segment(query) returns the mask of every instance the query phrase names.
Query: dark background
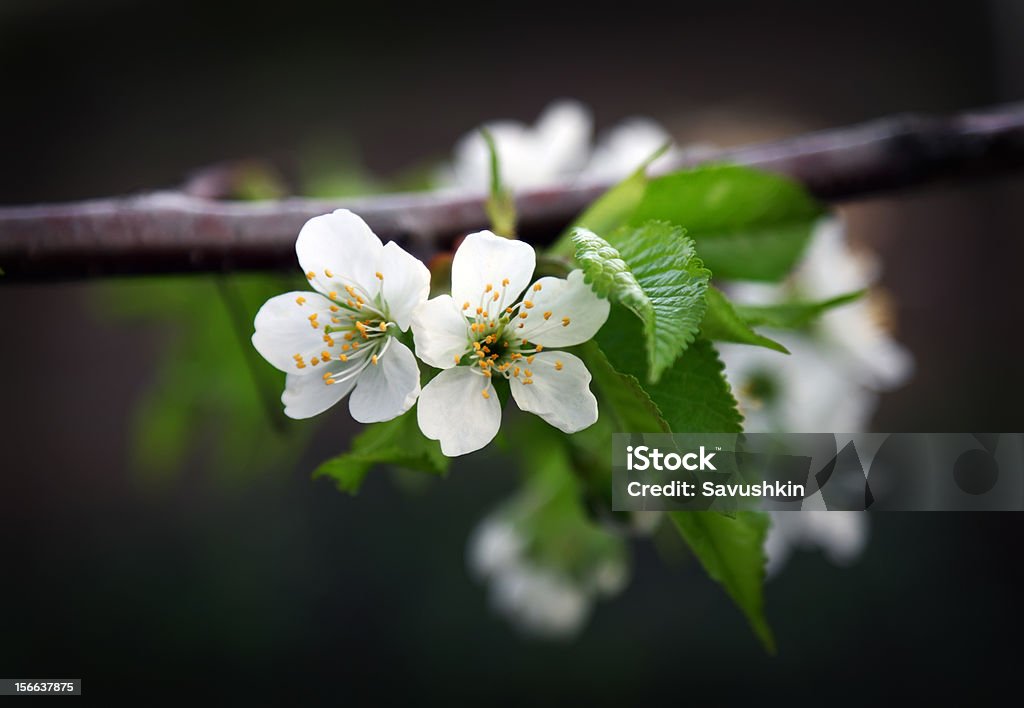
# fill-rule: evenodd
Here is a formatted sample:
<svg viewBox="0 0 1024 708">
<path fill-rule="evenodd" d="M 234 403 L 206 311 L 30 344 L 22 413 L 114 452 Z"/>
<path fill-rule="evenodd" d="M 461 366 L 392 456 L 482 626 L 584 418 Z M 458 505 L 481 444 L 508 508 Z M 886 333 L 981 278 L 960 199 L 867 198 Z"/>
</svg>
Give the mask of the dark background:
<svg viewBox="0 0 1024 708">
<path fill-rule="evenodd" d="M 410 495 L 378 473 L 354 499 L 308 477 L 316 463 L 341 449 L 354 428 L 344 410 L 334 411 L 300 461 L 225 484 L 198 455 L 173 482 L 152 489 L 128 459 L 128 420 L 154 380 L 152 362 L 166 341 L 156 327 L 127 326 L 96 315 L 92 284 L 0 285 L 0 676 L 84 679 L 86 694 L 147 690 L 163 695 L 201 686 L 219 694 L 431 702 L 471 696 L 484 701 L 740 698 L 853 700 L 857 698 L 991 696 L 1019 685 L 1022 584 L 1017 514 L 875 514 L 871 544 L 859 565 L 837 570 L 816 553 L 799 553 L 767 590 L 768 613 L 779 638 L 779 656 L 765 657 L 729 600 L 692 562 L 665 563 L 647 543 L 637 543 L 633 583 L 622 596 L 600 606 L 576 643 L 550 645 L 522 638 L 487 608 L 485 592 L 464 570 L 465 539 L 480 517 L 513 489 L 516 475 L 499 457 L 456 464 L 450 479 Z M 634 113 L 655 116 L 680 140 L 738 144 L 910 110 L 945 112 L 1024 98 L 1024 11 L 1018 2 L 678 3 L 671 10 L 637 3 L 572 8 L 518 3 L 484 8 L 280 5 L 48 1 L 0 5 L 0 204 L 114 195 L 177 184 L 191 169 L 223 160 L 353 151 L 381 177 L 446 154 L 457 137 L 483 120 L 508 116 L 532 121 L 550 99 L 573 96 L 593 106 L 600 129 Z M 884 397 L 873 428 L 888 431 L 1024 431 L 1020 277 L 1024 215 L 1024 176 L 985 183 L 942 186 L 844 206 L 854 237 L 882 253 L 901 340 L 915 353 L 919 373 L 908 386 Z"/>
</svg>

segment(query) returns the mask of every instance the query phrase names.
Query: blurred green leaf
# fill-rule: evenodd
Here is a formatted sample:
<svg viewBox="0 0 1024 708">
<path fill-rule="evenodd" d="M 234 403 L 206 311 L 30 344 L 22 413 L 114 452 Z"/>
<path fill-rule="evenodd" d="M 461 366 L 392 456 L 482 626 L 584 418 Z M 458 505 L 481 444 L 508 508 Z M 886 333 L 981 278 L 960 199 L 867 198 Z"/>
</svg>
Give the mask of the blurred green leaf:
<svg viewBox="0 0 1024 708">
<path fill-rule="evenodd" d="M 450 460 L 442 454 L 439 443 L 423 436 L 417 424 L 415 409 L 411 409 L 401 416 L 389 421 L 367 425 L 360 434 L 355 437 L 349 451 L 322 463 L 313 473 L 314 478 L 329 477 L 334 480 L 339 490 L 352 494 L 357 493 L 370 470 L 377 465 L 388 464 L 408 469 L 442 476 L 447 473 Z"/>
<path fill-rule="evenodd" d="M 824 213 L 824 208 L 798 184 L 784 177 L 740 166 L 718 165 L 686 170 L 650 179 L 638 173 L 609 190 L 591 205 L 574 223 L 608 239 L 608 234 L 625 225 L 639 226 L 650 220 L 666 221 L 683 228 L 696 245 L 705 265 L 720 278 L 773 281 L 780 280 L 794 267 L 804 250 L 816 220 Z M 553 246 L 553 253 L 570 255 L 569 236 L 565 235 Z"/>
<path fill-rule="evenodd" d="M 821 301 L 813 302 L 793 302 L 762 306 L 734 304 L 736 314 L 751 326 L 764 326 L 781 329 L 800 329 L 806 327 L 828 310 L 856 301 L 865 294 L 866 290 L 860 290 Z"/>
<path fill-rule="evenodd" d="M 738 314 L 734 306 L 720 290 L 710 286 L 707 292 L 707 310 L 701 326 L 701 335 L 707 339 L 739 343 L 763 347 L 788 354 L 788 350 L 779 343 L 754 331 L 746 320 Z"/>
<path fill-rule="evenodd" d="M 715 512 L 700 512 L 669 512 L 672 521 L 711 578 L 720 583 L 746 616 L 752 628 L 769 653 L 775 653 L 775 641 L 764 614 L 763 588 L 766 558 L 763 549 L 770 522 L 768 515 L 762 512 L 739 511 L 733 517 Z"/>
<path fill-rule="evenodd" d="M 649 182 L 644 197 L 629 218 L 629 224 L 638 225 L 652 219 L 665 220 L 683 227 L 694 241 L 706 265 L 720 278 L 773 281 L 783 278 L 795 265 L 803 252 L 816 220 L 824 213 L 823 207 L 798 184 L 784 177 L 743 167 L 726 165 L 705 167 L 676 173 L 653 179 Z"/>
<path fill-rule="evenodd" d="M 207 449 L 212 469 L 223 478 L 249 478 L 297 455 L 315 425 L 308 421 L 298 424 L 284 417 L 279 399 L 285 376 L 263 361 L 249 343 L 254 315 L 267 298 L 290 289 L 290 280 L 267 275 L 249 275 L 218 279 L 195 277 L 169 277 L 119 281 L 106 284 L 99 304 L 107 316 L 136 323 L 139 328 L 157 330 L 163 339 L 156 353 L 153 384 L 141 397 L 132 426 L 132 456 L 137 468 L 152 479 L 165 481 L 183 472 L 191 455 Z"/>
<path fill-rule="evenodd" d="M 695 337 L 705 310 L 704 294 L 711 276 L 695 253 L 692 241 L 685 236 L 685 231 L 666 222 L 648 222 L 641 226 L 619 229 L 606 240 L 585 229 L 575 229 L 572 237 L 576 250 L 576 258 L 596 292 L 624 305 L 643 321 L 648 366 L 646 379 L 655 382 Z"/>
</svg>

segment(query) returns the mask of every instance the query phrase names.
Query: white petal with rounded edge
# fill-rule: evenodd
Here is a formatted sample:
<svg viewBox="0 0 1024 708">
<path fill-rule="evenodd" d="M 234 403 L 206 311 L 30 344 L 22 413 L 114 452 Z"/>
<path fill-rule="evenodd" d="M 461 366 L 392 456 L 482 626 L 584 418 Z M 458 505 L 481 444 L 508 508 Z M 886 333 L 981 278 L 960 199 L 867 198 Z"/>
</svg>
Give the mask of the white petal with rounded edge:
<svg viewBox="0 0 1024 708">
<path fill-rule="evenodd" d="M 436 368 L 447 369 L 456 365 L 455 356 L 461 357 L 470 347 L 468 336 L 468 323 L 450 295 L 441 295 L 424 303 L 414 311 L 411 323 L 417 356 L 427 364 Z"/>
<path fill-rule="evenodd" d="M 570 179 L 582 169 L 590 154 L 593 120 L 589 110 L 580 102 L 569 100 L 562 100 L 553 103 L 546 108 L 538 120 L 535 129 L 535 133 L 538 146 L 536 158 L 545 165 L 545 171 L 553 177 L 562 177 L 564 181 Z"/>
<path fill-rule="evenodd" d="M 393 419 L 411 408 L 420 392 L 419 371 L 415 358 L 410 350 L 399 341 L 392 339 L 388 348 L 379 359 L 377 365 L 367 365 L 358 377 L 356 388 L 349 400 L 349 406 L 352 417 L 360 423 L 380 422 Z"/>
<path fill-rule="evenodd" d="M 296 251 L 300 265 L 307 276 L 312 273 L 311 286 L 325 295 L 333 291 L 344 295 L 346 285 L 359 286 L 371 300 L 380 290 L 380 282 L 375 275 L 379 270 L 384 248 L 380 240 L 360 217 L 345 209 L 340 209 L 330 214 L 315 217 L 306 222 L 300 232 L 296 242 Z"/>
<path fill-rule="evenodd" d="M 483 306 L 493 313 L 498 305 L 507 306 L 512 304 L 530 281 L 535 267 L 536 257 L 532 246 L 520 241 L 503 238 L 489 231 L 482 231 L 468 235 L 456 251 L 452 266 L 452 298 L 460 306 L 467 301 L 474 312 L 477 306 Z M 496 302 L 489 296 L 483 298 L 487 284 L 492 285 L 492 292 L 504 290 L 502 301 Z M 508 286 L 501 286 L 504 279 L 510 280 Z"/>
<path fill-rule="evenodd" d="M 384 246 L 379 266 L 382 277 L 381 289 L 392 320 L 404 331 L 409 328 L 414 310 L 421 304 L 425 302 L 429 293 L 430 279 L 430 272 L 423 263 L 392 241 Z"/>
<path fill-rule="evenodd" d="M 522 410 L 536 414 L 551 425 L 566 433 L 573 433 L 588 427 L 598 420 L 597 400 L 589 389 L 591 375 L 582 361 L 574 355 L 564 352 L 551 352 L 545 351 L 535 355 L 533 363 L 523 366 L 524 372 L 520 377 L 510 379 L 512 396 Z M 531 370 L 533 384 L 523 384 L 521 379 L 526 379 L 525 369 Z M 560 361 L 561 371 L 556 368 Z"/>
<path fill-rule="evenodd" d="M 475 373 L 467 366 L 444 370 L 424 386 L 419 398 L 417 410 L 417 418 L 421 430 L 426 437 L 440 441 L 443 454 L 452 457 L 473 452 L 486 446 L 496 435 L 500 426 L 501 406 L 496 393 L 489 380 Z"/>
<path fill-rule="evenodd" d="M 531 342 L 553 347 L 575 345 L 591 339 L 606 321 L 610 310 L 609 301 L 596 295 L 588 284 L 584 283 L 584 273 L 580 270 L 574 270 L 564 279 L 549 277 L 542 278 L 527 291 L 523 300 L 533 304 L 532 308 L 520 310 L 528 314 L 519 335 Z M 542 287 L 540 291 L 533 290 L 538 284 Z M 548 312 L 552 313 L 546 320 L 543 316 Z"/>
<path fill-rule="evenodd" d="M 286 378 L 286 386 L 281 398 L 287 416 L 296 419 L 310 418 L 328 409 L 350 392 L 355 384 L 355 378 L 335 384 L 327 385 L 321 376 L 329 369 L 318 367 L 320 376 L 297 376 L 290 373 Z M 332 362 L 330 370 L 335 371 L 342 367 L 340 362 Z"/>
<path fill-rule="evenodd" d="M 281 371 L 300 376 L 315 373 L 319 367 L 312 366 L 311 362 L 325 351 L 334 356 L 340 353 L 340 342 L 336 340 L 333 348 L 324 339 L 324 326 L 331 323 L 330 300 L 316 293 L 308 291 L 300 292 L 296 291 L 276 296 L 267 301 L 258 312 L 254 321 L 255 332 L 252 336 L 252 342 L 257 351 L 270 363 Z M 295 354 L 301 355 L 306 366 L 298 369 Z M 317 315 L 315 328 L 309 318 L 313 313 Z"/>
</svg>

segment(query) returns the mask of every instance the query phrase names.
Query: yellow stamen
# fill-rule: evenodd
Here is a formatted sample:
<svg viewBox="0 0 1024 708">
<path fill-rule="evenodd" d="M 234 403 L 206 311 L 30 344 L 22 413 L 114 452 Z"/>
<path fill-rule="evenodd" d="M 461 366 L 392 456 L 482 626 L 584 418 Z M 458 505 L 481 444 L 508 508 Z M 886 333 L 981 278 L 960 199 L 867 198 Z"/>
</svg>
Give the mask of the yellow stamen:
<svg viewBox="0 0 1024 708">
<path fill-rule="evenodd" d="M 563 317 L 562 320 L 562 326 L 565 327 L 569 326 L 570 322 L 571 321 L 569 317 Z"/>
<path fill-rule="evenodd" d="M 333 300 L 337 299 L 338 295 L 337 291 L 331 291 L 328 293 L 328 297 Z"/>
<path fill-rule="evenodd" d="M 489 399 L 490 397 L 489 391 L 485 389 L 480 393 L 482 393 L 482 397 L 485 399 Z"/>
<path fill-rule="evenodd" d="M 345 362 L 349 361 L 348 360 L 348 356 L 344 354 L 340 354 L 339 357 L 340 361 Z"/>
<path fill-rule="evenodd" d="M 557 371 L 561 371 L 563 369 L 563 365 L 561 361 L 560 360 L 556 360 L 555 364 L 555 368 Z"/>
<path fill-rule="evenodd" d="M 533 374 L 531 370 L 527 369 L 524 372 L 524 373 L 527 378 L 531 378 Z"/>
<path fill-rule="evenodd" d="M 319 358 L 315 357 L 313 357 L 310 362 L 313 366 L 315 366 L 319 364 Z"/>
<path fill-rule="evenodd" d="M 382 281 L 384 278 L 383 274 L 379 271 L 375 273 L 375 274 L 378 279 Z"/>
<path fill-rule="evenodd" d="M 298 305 L 302 305 L 306 302 L 306 298 L 302 296 L 298 296 L 295 301 Z"/>
<path fill-rule="evenodd" d="M 493 297 L 493 301 L 497 302 L 499 300 L 500 296 L 501 295 L 497 292 L 495 292 Z"/>
<path fill-rule="evenodd" d="M 321 358 L 326 361 L 329 360 L 331 355 L 328 351 L 322 351 L 321 354 Z"/>
<path fill-rule="evenodd" d="M 534 292 L 538 292 L 542 290 L 542 286 L 540 283 L 536 283 L 533 287 Z"/>
<path fill-rule="evenodd" d="M 378 363 L 378 356 L 375 354 L 371 356 L 371 363 L 376 366 Z"/>
<path fill-rule="evenodd" d="M 308 280 L 313 280 L 315 277 L 315 273 L 312 271 L 308 271 L 310 272 L 307 272 L 306 276 Z"/>
<path fill-rule="evenodd" d="M 454 355 L 454 361 L 457 365 L 460 361 L 460 356 L 458 355 Z"/>
<path fill-rule="evenodd" d="M 329 278 L 333 278 L 333 274 L 331 270 L 327 269 L 324 270 L 325 275 Z"/>
<path fill-rule="evenodd" d="M 469 308 L 470 307 L 470 303 L 468 301 L 464 303 L 462 307 L 462 310 L 465 310 Z"/>
<path fill-rule="evenodd" d="M 527 309 L 531 309 L 534 307 L 534 303 L 531 301 L 527 300 L 523 302 L 524 307 Z"/>
<path fill-rule="evenodd" d="M 335 313 L 339 311 L 341 309 L 337 306 L 333 304 L 329 306 L 330 311 Z"/>
<path fill-rule="evenodd" d="M 507 286 L 510 284 L 510 280 L 508 278 L 504 278 L 502 281 L 502 286 Z"/>
<path fill-rule="evenodd" d="M 528 317 L 528 313 L 522 312 L 524 313 L 520 313 L 519 317 L 523 319 L 525 319 Z"/>
<path fill-rule="evenodd" d="M 379 329 L 381 332 L 385 332 L 387 329 L 387 325 L 385 322 L 381 322 Z"/>
<path fill-rule="evenodd" d="M 536 345 L 536 350 L 537 352 L 541 352 L 543 349 L 543 345 L 539 344 Z"/>
<path fill-rule="evenodd" d="M 490 292 L 493 288 L 492 284 L 488 283 L 485 288 L 485 293 Z"/>
<path fill-rule="evenodd" d="M 543 317 L 546 321 L 547 320 L 552 316 L 552 312 L 551 311 L 548 311 L 544 312 Z"/>
</svg>

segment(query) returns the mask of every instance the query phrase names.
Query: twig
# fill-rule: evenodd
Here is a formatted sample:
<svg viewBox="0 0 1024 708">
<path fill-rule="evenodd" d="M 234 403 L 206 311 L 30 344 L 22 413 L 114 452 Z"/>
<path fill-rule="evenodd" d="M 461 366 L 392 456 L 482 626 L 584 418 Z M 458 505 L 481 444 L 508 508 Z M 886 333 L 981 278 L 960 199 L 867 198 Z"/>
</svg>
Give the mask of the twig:
<svg viewBox="0 0 1024 708">
<path fill-rule="evenodd" d="M 360 214 L 384 240 L 395 240 L 422 258 L 447 248 L 457 236 L 486 227 L 485 195 L 438 193 L 388 195 L 356 200 L 289 199 L 259 203 L 218 202 L 174 192 L 73 203 L 0 208 L 0 267 L 6 272 L 0 282 L 170 272 L 210 272 L 294 268 L 294 239 L 305 220 L 344 205 Z M 818 198 L 835 202 L 937 181 L 994 175 L 1024 168 L 1024 103 L 946 117 L 908 115 L 761 144 L 707 154 L 671 165 L 671 169 L 707 162 L 732 162 L 781 173 L 800 181 Z M 516 201 L 520 233 L 524 239 L 540 244 L 554 238 L 588 204 L 604 191 L 606 183 L 534 190 L 521 194 Z"/>
</svg>

